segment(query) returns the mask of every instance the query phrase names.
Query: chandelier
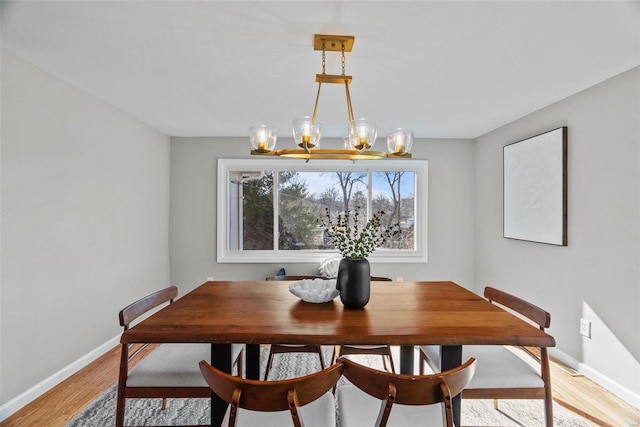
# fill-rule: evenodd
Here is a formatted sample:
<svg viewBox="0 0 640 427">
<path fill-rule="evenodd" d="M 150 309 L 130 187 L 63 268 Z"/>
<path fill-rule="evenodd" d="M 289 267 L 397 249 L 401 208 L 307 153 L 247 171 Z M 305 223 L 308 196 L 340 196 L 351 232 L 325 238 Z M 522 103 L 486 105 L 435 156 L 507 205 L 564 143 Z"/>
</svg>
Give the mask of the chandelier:
<svg viewBox="0 0 640 427">
<path fill-rule="evenodd" d="M 275 150 L 277 135 L 276 129 L 267 125 L 251 126 L 250 131 L 251 154 L 294 158 L 313 159 L 332 159 L 365 160 L 393 158 L 411 158 L 410 152 L 413 141 L 413 131 L 399 128 L 387 136 L 387 151 L 376 151 L 372 150 L 377 138 L 377 130 L 375 120 L 363 118 L 355 119 L 352 106 L 349 86 L 353 77 L 345 74 L 345 52 L 351 52 L 355 40 L 354 36 L 324 35 L 315 34 L 314 39 L 314 51 L 322 50 L 322 74 L 316 74 L 316 80 L 318 88 L 312 116 L 293 119 L 293 136 L 298 148 L 281 149 Z M 321 124 L 317 117 L 318 104 L 322 83 L 339 84 L 344 84 L 345 88 L 348 117 L 348 128 L 347 135 L 344 139 L 344 149 L 328 149 L 320 148 L 321 130 Z M 341 53 L 342 74 L 325 74 L 326 51 Z"/>
</svg>

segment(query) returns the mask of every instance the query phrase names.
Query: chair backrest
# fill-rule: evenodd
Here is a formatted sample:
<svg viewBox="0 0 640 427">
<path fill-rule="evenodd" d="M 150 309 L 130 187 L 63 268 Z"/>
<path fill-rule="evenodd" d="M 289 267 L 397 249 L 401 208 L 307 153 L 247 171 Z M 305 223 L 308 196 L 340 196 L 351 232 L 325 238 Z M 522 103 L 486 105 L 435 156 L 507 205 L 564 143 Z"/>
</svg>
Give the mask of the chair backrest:
<svg viewBox="0 0 640 427">
<path fill-rule="evenodd" d="M 294 280 L 317 279 L 324 279 L 326 280 L 327 278 L 322 276 L 316 275 L 281 275 L 279 276 L 274 276 L 266 277 L 265 280 L 270 281 L 278 280 L 282 281 L 289 280 Z"/>
<path fill-rule="evenodd" d="M 200 363 L 200 369 L 205 380 L 213 392 L 230 405 L 230 411 L 229 426 L 234 426 L 238 408 L 268 412 L 290 410 L 294 426 L 301 426 L 298 408 L 316 400 L 333 388 L 342 375 L 343 365 L 339 362 L 325 369 L 306 376 L 290 379 L 274 381 L 263 381 L 247 379 L 230 375 L 218 370 L 202 359 Z"/>
<path fill-rule="evenodd" d="M 376 426 L 386 426 L 393 403 L 408 405 L 428 405 L 443 402 L 447 426 L 453 426 L 453 418 L 451 404 L 452 398 L 459 394 L 468 384 L 475 373 L 476 363 L 475 359 L 471 358 L 464 364 L 454 369 L 440 373 L 427 375 L 412 375 L 396 374 L 366 367 L 341 356 L 338 360 L 342 362 L 344 366 L 343 375 L 358 388 L 368 394 L 382 401 Z"/>
<path fill-rule="evenodd" d="M 130 323 L 145 313 L 165 303 L 171 303 L 178 296 L 178 291 L 176 286 L 171 286 L 151 294 L 129 305 L 120 311 L 119 315 L 120 324 L 126 331 L 129 327 Z"/>
<path fill-rule="evenodd" d="M 550 314 L 546 311 L 525 300 L 497 289 L 490 287 L 485 287 L 484 294 L 485 298 L 495 303 L 497 303 L 514 311 L 526 317 L 537 324 L 542 331 L 550 326 Z"/>
</svg>

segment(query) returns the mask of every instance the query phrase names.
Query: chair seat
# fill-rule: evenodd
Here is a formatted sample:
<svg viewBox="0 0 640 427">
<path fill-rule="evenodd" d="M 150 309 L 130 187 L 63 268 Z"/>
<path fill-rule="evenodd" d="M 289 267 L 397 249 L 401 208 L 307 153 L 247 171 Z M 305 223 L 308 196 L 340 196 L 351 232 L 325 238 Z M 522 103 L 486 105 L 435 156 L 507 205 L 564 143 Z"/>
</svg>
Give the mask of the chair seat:
<svg viewBox="0 0 640 427">
<path fill-rule="evenodd" d="M 142 359 L 130 370 L 127 380 L 127 387 L 208 387 L 201 374 L 198 363 L 202 360 L 211 360 L 211 344 L 183 344 L 161 344 L 148 355 Z M 235 360 L 242 349 L 241 345 L 233 344 L 232 349 L 232 360 Z"/>
<path fill-rule="evenodd" d="M 371 345 L 349 344 L 345 344 L 340 346 L 339 345 L 338 356 L 355 355 L 377 355 L 382 356 L 382 360 L 384 369 L 395 373 L 395 368 L 391 348 L 389 345 L 383 344 Z M 335 360 L 336 356 L 336 352 L 335 349 L 331 360 Z M 390 366 L 388 370 L 386 359 L 388 358 Z"/>
<path fill-rule="evenodd" d="M 340 423 L 340 427 L 355 427 L 374 426 L 381 406 L 381 401 L 362 391 L 353 385 L 349 384 L 338 388 L 338 403 Z M 392 427 L 423 426 L 429 426 L 442 425 L 443 421 L 443 413 L 442 404 L 424 405 L 419 405 L 415 406 L 395 404 L 392 408 L 387 426 Z"/>
<path fill-rule="evenodd" d="M 304 420 L 304 427 L 336 427 L 335 404 L 333 394 L 328 392 L 316 400 L 299 408 L 300 418 Z M 238 409 L 236 423 L 236 427 L 252 427 L 256 426 L 267 427 L 278 427 L 289 426 L 292 424 L 290 411 L 265 412 L 242 409 Z M 228 425 L 229 419 L 229 408 L 225 415 L 222 425 L 224 426 Z"/>
<path fill-rule="evenodd" d="M 363 350 L 372 349 L 383 349 L 387 347 L 386 345 L 358 345 L 350 344 L 346 344 L 342 347 L 345 347 L 357 349 L 365 349 Z"/>
<path fill-rule="evenodd" d="M 277 344 L 277 346 L 282 347 L 288 347 L 292 348 L 299 347 L 305 347 L 308 345 L 302 344 Z"/>
<path fill-rule="evenodd" d="M 497 345 L 493 346 L 462 346 L 462 360 L 466 360 L 473 356 L 477 361 L 477 367 L 474 375 L 466 390 L 473 389 L 528 388 L 541 388 L 545 386 L 538 370 L 519 357 L 506 347 Z M 421 346 L 422 350 L 436 367 L 440 367 L 440 346 Z"/>
</svg>

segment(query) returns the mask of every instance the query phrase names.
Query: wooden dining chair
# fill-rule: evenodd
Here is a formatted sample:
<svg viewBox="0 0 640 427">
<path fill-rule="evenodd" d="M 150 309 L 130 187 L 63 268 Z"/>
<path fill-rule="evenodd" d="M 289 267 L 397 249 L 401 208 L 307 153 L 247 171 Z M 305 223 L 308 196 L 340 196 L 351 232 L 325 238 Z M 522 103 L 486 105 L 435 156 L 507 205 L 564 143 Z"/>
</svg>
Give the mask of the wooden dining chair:
<svg viewBox="0 0 640 427">
<path fill-rule="evenodd" d="M 366 426 L 384 427 L 389 426 L 434 426 L 439 425 L 453 427 L 452 399 L 465 388 L 473 376 L 476 368 L 476 361 L 472 358 L 459 367 L 439 374 L 421 375 L 413 375 L 395 374 L 366 367 L 343 357 L 337 360 L 343 364 L 343 376 L 351 383 L 338 388 L 338 409 L 341 427 Z"/>
<path fill-rule="evenodd" d="M 142 351 L 150 344 L 141 342 L 133 352 L 133 345 L 121 344 L 121 355 L 116 406 L 116 427 L 122 427 L 124 423 L 126 398 L 162 398 L 162 408 L 164 409 L 167 398 L 209 398 L 211 393 L 198 368 L 199 360 L 211 358 L 211 344 L 161 344 L 146 355 Z M 119 312 L 120 325 L 126 330 L 140 317 L 152 310 L 172 303 L 179 293 L 176 286 L 170 286 L 147 296 L 129 305 Z M 242 375 L 242 366 L 243 346 L 234 344 L 232 348 L 233 366 L 237 369 L 238 375 Z"/>
<path fill-rule="evenodd" d="M 292 424 L 297 427 L 304 425 L 302 420 L 306 420 L 307 425 L 332 427 L 336 425 L 334 397 L 331 390 L 342 375 L 342 364 L 335 364 L 325 369 L 306 376 L 276 381 L 261 381 L 232 376 L 213 367 L 204 360 L 199 363 L 202 375 L 212 391 L 229 405 L 222 424 L 229 427 L 246 426 L 279 427 Z"/>
<path fill-rule="evenodd" d="M 347 345 L 339 345 L 336 352 L 335 347 L 332 356 L 332 364 L 336 359 L 336 357 L 340 357 L 346 355 L 381 355 L 383 366 L 385 370 L 389 370 L 393 373 L 395 373 L 395 368 L 391 348 L 389 345 L 356 345 L 351 344 Z M 371 281 L 392 281 L 392 279 L 387 277 L 371 276 Z M 388 360 L 389 362 L 390 370 L 387 366 L 386 362 Z"/>
<path fill-rule="evenodd" d="M 474 378 L 462 394 L 463 399 L 494 399 L 494 407 L 498 409 L 498 399 L 544 399 L 544 409 L 546 426 L 553 426 L 553 406 L 549 361 L 547 348 L 538 348 L 539 355 L 524 347 L 519 347 L 491 345 L 487 346 L 463 346 L 462 353 L 463 358 L 475 357 L 479 364 Z M 486 287 L 484 291 L 485 298 L 498 305 L 509 309 L 532 321 L 543 331 L 550 326 L 550 313 L 520 298 L 491 287 Z M 436 373 L 440 366 L 440 352 L 438 346 L 421 346 L 421 372 L 425 361 Z"/>
<path fill-rule="evenodd" d="M 325 368 L 322 352 L 322 347 L 319 345 L 306 345 L 284 344 L 272 344 L 270 347 L 267 363 L 264 376 L 264 380 L 266 381 L 272 367 L 274 355 L 288 353 L 314 353 L 318 355 L 321 369 Z M 293 281 L 311 279 L 326 279 L 325 277 L 312 275 L 279 275 L 267 277 L 265 280 L 270 281 Z"/>
</svg>

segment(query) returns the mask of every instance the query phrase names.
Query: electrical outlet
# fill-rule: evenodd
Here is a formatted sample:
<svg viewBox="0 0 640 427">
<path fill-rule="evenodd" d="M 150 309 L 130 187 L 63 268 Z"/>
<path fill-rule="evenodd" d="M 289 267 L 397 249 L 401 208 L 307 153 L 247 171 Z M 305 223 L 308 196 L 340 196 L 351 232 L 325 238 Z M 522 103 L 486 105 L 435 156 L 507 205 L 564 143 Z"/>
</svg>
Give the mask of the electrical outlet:
<svg viewBox="0 0 640 427">
<path fill-rule="evenodd" d="M 207 281 L 214 281 L 214 277 L 212 276 L 208 277 L 207 276 Z"/>
<path fill-rule="evenodd" d="M 587 338 L 591 338 L 591 323 L 588 319 L 580 318 L 580 334 Z"/>
<path fill-rule="evenodd" d="M 403 277 L 399 276 L 396 278 L 397 283 L 398 282 L 402 282 L 404 281 Z"/>
</svg>

